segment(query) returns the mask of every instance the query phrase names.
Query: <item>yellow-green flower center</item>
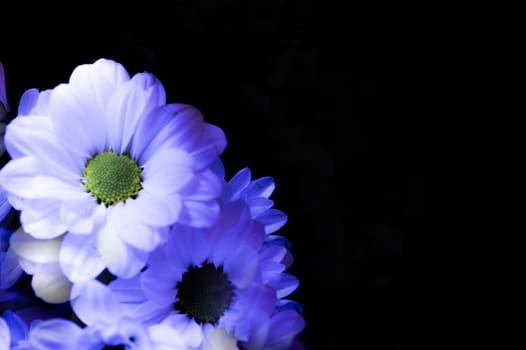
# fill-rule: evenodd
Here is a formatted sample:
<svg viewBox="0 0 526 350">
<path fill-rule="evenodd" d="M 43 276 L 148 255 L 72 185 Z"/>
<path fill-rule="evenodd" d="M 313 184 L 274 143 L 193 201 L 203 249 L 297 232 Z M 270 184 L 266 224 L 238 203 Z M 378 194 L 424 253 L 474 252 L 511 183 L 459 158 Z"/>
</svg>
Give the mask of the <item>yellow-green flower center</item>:
<svg viewBox="0 0 526 350">
<path fill-rule="evenodd" d="M 107 207 L 130 198 L 137 198 L 138 192 L 142 189 L 141 180 L 142 182 L 141 174 L 142 170 L 138 165 L 136 161 L 132 159 L 126 154 L 118 154 L 112 151 L 105 151 L 96 155 L 87 161 L 83 174 L 85 180 L 84 184 L 87 190 L 97 199 L 99 203 L 104 203 Z"/>
</svg>

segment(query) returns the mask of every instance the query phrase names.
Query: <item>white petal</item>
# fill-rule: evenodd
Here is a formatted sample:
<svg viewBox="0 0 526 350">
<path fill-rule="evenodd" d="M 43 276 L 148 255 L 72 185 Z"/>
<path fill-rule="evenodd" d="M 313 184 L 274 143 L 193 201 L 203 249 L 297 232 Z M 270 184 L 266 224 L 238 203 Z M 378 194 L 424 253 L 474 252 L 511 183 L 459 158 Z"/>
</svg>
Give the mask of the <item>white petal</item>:
<svg viewBox="0 0 526 350">
<path fill-rule="evenodd" d="M 153 250 L 163 242 L 163 236 L 155 228 L 140 223 L 130 224 L 132 223 L 127 223 L 120 226 L 117 232 L 119 239 L 128 244 L 132 247 L 145 251 L 149 252 Z"/>
<path fill-rule="evenodd" d="M 135 132 L 139 119 L 147 116 L 149 112 L 160 105 L 164 105 L 166 96 L 162 84 L 152 75 L 148 73 L 138 73 L 129 81 L 120 86 L 111 99 L 108 110 L 110 135 L 109 142 L 109 147 L 119 153 L 122 153 L 129 150 L 131 138 Z"/>
<path fill-rule="evenodd" d="M 146 161 L 143 166 L 144 187 L 153 193 L 159 195 L 163 195 L 173 193 L 179 190 L 190 182 L 193 178 L 194 174 L 192 169 L 193 165 L 192 160 L 189 154 L 176 148 L 165 147 L 152 154 L 151 158 Z"/>
<path fill-rule="evenodd" d="M 137 249 L 122 241 L 119 236 L 118 231 L 120 228 L 116 220 L 112 220 L 109 215 L 108 220 L 98 232 L 98 239 L 97 246 L 99 254 L 101 255 L 107 267 L 112 274 L 122 278 L 131 278 L 143 268 L 145 264 L 147 256 L 147 252 L 142 250 Z"/>
<path fill-rule="evenodd" d="M 61 267 L 65 275 L 74 283 L 96 278 L 104 269 L 105 265 L 101 256 L 98 254 L 93 236 L 70 234 L 65 235 L 59 253 L 59 259 Z"/>
<path fill-rule="evenodd" d="M 118 301 L 112 293 L 109 287 L 96 280 L 88 281 L 74 284 L 71 291 L 71 305 L 75 313 L 82 321 L 88 325 L 97 325 L 97 323 L 116 324 L 116 322 L 122 315 Z"/>
<path fill-rule="evenodd" d="M 154 194 L 145 188 L 139 194 L 137 199 L 128 199 L 124 205 L 124 209 L 126 213 L 126 218 L 130 218 L 129 222 L 131 223 L 138 222 L 157 227 L 160 227 L 169 225 L 176 221 L 179 215 L 181 208 L 181 200 L 179 195 L 166 193 L 163 195 Z"/>
<path fill-rule="evenodd" d="M 23 118 L 16 118 L 8 125 L 5 139 L 6 147 L 12 159 L 19 158 L 23 156 L 33 156 L 39 159 L 41 163 L 46 165 L 42 167 L 43 174 L 48 174 L 65 179 L 69 178 L 74 179 L 80 179 L 84 164 L 84 160 L 80 157 L 70 158 L 70 154 L 66 152 L 63 146 L 56 137 L 50 117 L 27 116 Z"/>
<path fill-rule="evenodd" d="M 96 199 L 87 193 L 85 198 L 74 201 L 66 201 L 61 204 L 59 214 L 61 221 L 65 223 L 68 227 L 69 232 L 81 234 L 89 234 L 93 232 L 97 224 L 103 221 L 106 213 L 105 207 L 96 203 Z"/>
<path fill-rule="evenodd" d="M 81 328 L 76 324 L 69 320 L 57 318 L 49 319 L 44 321 L 32 324 L 31 330 L 29 334 L 29 343 L 37 349 L 46 349 L 69 350 L 77 347 L 77 342 L 82 332 Z"/>
<path fill-rule="evenodd" d="M 25 233 L 19 229 L 10 237 L 10 249 L 20 257 L 35 263 L 43 264 L 48 263 L 58 263 L 59 252 L 63 237 L 48 240 L 36 239 Z"/>
<path fill-rule="evenodd" d="M 49 263 L 51 264 L 39 265 L 33 275 L 31 284 L 36 295 L 48 303 L 61 303 L 66 302 L 69 298 L 70 289 L 72 284 L 64 275 L 58 263 Z"/>
<path fill-rule="evenodd" d="M 150 327 L 149 330 L 152 340 L 164 349 L 187 349 L 187 347 L 196 347 L 200 345 L 203 339 L 203 336 L 200 327 L 194 321 L 190 320 L 184 315 L 175 314 L 169 316 L 159 324 Z"/>
<path fill-rule="evenodd" d="M 187 134 L 191 135 L 199 133 L 199 129 L 203 122 L 202 116 L 198 113 L 187 113 L 188 110 L 194 110 L 196 109 L 188 105 L 174 104 L 168 104 L 154 110 L 146 118 L 142 118 L 139 122 L 132 146 L 133 154 L 140 157 L 142 162 L 148 159 L 159 149 L 169 146 L 174 145 L 179 149 L 182 143 L 181 139 Z"/>
<path fill-rule="evenodd" d="M 204 334 L 203 350 L 238 350 L 237 343 L 237 339 L 233 335 L 228 333 L 223 327 L 207 327 Z"/>
<path fill-rule="evenodd" d="M 100 59 L 92 64 L 85 64 L 77 66 L 72 73 L 68 84 L 74 89 L 81 92 L 82 96 L 103 110 L 107 109 L 110 98 L 119 87 L 130 79 L 129 75 L 125 68 L 120 64 L 114 61 L 107 59 Z M 92 116 L 95 118 L 98 116 Z"/>
<path fill-rule="evenodd" d="M 17 196 L 30 199 L 40 198 L 61 199 L 81 199 L 85 194 L 85 190 L 80 182 L 77 181 L 73 178 L 66 180 L 55 177 L 51 175 L 46 175 L 46 167 L 41 161 L 33 157 L 22 157 L 8 162 L 2 169 L 0 173 L 0 184 L 9 192 Z"/>
<path fill-rule="evenodd" d="M 20 216 L 20 220 L 24 231 L 36 238 L 43 239 L 51 239 L 59 236 L 68 230 L 67 228 L 61 220 L 59 216 L 61 202 L 53 200 L 38 199 L 36 200 L 28 200 L 24 201 L 24 206 Z"/>
<path fill-rule="evenodd" d="M 58 139 L 64 144 L 68 145 L 67 151 L 71 153 L 73 158 L 81 157 L 86 160 L 105 149 L 106 145 L 106 136 L 107 128 L 103 118 L 105 115 L 105 111 L 93 101 L 88 99 L 70 85 L 62 84 L 55 88 L 52 92 L 50 103 L 50 113 L 52 113 L 52 121 Z"/>
</svg>

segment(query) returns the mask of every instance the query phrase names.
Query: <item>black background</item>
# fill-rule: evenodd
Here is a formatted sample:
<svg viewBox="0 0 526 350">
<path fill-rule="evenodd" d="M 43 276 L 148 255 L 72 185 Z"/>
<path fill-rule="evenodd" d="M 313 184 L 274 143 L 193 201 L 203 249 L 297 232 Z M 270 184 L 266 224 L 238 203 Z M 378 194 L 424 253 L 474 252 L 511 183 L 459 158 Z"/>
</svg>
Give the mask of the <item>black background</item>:
<svg viewBox="0 0 526 350">
<path fill-rule="evenodd" d="M 303 304 L 306 327 L 300 338 L 308 349 L 401 349 L 401 320 L 402 242 L 411 224 L 423 214 L 423 179 L 420 171 L 408 157 L 407 124 L 404 119 L 407 109 L 399 98 L 404 94 L 402 70 L 397 63 L 400 53 L 396 27 L 389 19 L 389 9 L 352 10 L 342 15 L 341 9 L 318 6 L 313 2 L 275 1 L 260 3 L 197 1 L 190 4 L 174 6 L 166 18 L 125 26 L 98 23 L 96 17 L 87 25 L 27 28 L 23 24 L 3 30 L 0 58 L 5 67 L 8 97 L 12 108 L 16 108 L 21 94 L 28 88 L 48 89 L 67 81 L 74 67 L 104 57 L 117 60 L 125 66 L 131 75 L 143 71 L 154 73 L 165 86 L 168 101 L 192 104 L 201 110 L 206 120 L 222 128 L 229 143 L 222 157 L 229 178 L 243 167 L 250 167 L 254 178 L 271 175 L 275 178 L 274 207 L 289 214 L 289 222 L 278 232 L 290 239 L 295 261 L 289 272 L 300 278 L 300 287 L 289 297 Z"/>
</svg>

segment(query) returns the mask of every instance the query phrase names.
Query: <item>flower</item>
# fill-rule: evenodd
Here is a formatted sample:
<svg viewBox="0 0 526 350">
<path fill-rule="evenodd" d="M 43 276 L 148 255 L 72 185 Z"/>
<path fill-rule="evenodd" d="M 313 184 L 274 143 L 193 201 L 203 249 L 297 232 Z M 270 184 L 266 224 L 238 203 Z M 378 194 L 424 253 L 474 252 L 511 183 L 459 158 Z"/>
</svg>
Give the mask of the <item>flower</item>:
<svg viewBox="0 0 526 350">
<path fill-rule="evenodd" d="M 180 225 L 173 226 L 166 242 L 150 254 L 145 271 L 130 279 L 116 279 L 109 284 L 122 306 L 123 312 L 129 317 L 153 325 L 165 322 L 169 318 L 176 318 L 180 321 L 168 323 L 180 326 L 182 320 L 200 328 L 203 341 L 200 349 L 207 350 L 235 348 L 240 344 L 254 350 L 263 344 L 274 344 L 276 349 L 284 349 L 303 328 L 304 321 L 300 313 L 292 309 L 285 298 L 299 286 L 298 278 L 284 272 L 290 265 L 290 251 L 278 240 L 265 241 L 267 228 L 278 222 L 270 220 L 268 227 L 257 219 L 269 209 L 268 191 L 245 191 L 247 195 L 222 196 L 221 209 L 218 219 L 211 228 L 198 229 Z M 225 192 L 234 193 L 241 187 L 225 187 Z M 278 332 L 273 330 L 287 324 L 288 330 Z M 259 200 L 250 199 L 265 197 L 265 205 Z M 276 335 L 266 334 L 271 328 Z M 283 305 L 288 305 L 287 310 L 282 312 Z M 248 174 L 246 170 L 238 174 Z"/>
<path fill-rule="evenodd" d="M 182 104 L 166 104 L 164 87 L 151 73 L 139 73 L 131 78 L 121 64 L 107 59 L 100 59 L 92 64 L 81 65 L 74 69 L 68 83 L 40 92 L 35 89 L 27 90 L 21 98 L 17 117 L 6 126 L 5 144 L 11 159 L 0 171 L 0 185 L 6 190 L 9 201 L 13 207 L 21 212 L 20 220 L 25 232 L 37 239 L 46 240 L 64 236 L 62 245 L 69 248 L 66 252 L 60 252 L 60 265 L 71 282 L 93 278 L 106 268 L 115 276 L 130 278 L 143 268 L 149 253 L 167 239 L 159 228 L 178 223 L 196 227 L 207 227 L 213 223 L 219 210 L 217 198 L 221 192 L 221 179 L 216 169 L 221 168 L 219 156 L 227 145 L 222 129 L 205 122 L 199 111 L 191 106 Z M 78 260 L 70 261 L 62 256 L 75 256 Z"/>
<path fill-rule="evenodd" d="M 1 136 L 10 158 L 0 171 L 0 350 L 52 349 L 257 350 L 290 350 L 302 347 L 296 336 L 306 327 L 300 303 L 287 299 L 299 286 L 299 280 L 287 271 L 294 261 L 287 238 L 276 233 L 288 220 L 287 214 L 273 207 L 274 179 L 269 176 L 253 179 L 249 168 L 241 169 L 227 182 L 220 156 L 227 144 L 222 129 L 205 122 L 199 110 L 189 105 L 167 104 L 163 86 L 152 74 L 145 72 L 130 77 L 122 65 L 109 59 L 100 59 L 92 64 L 81 65 L 74 69 L 67 84 L 61 84 L 50 90 L 27 89 L 20 100 L 16 118 L 7 118 L 6 134 Z M 3 68 L 0 63 L 0 118 L 8 113 Z"/>
</svg>

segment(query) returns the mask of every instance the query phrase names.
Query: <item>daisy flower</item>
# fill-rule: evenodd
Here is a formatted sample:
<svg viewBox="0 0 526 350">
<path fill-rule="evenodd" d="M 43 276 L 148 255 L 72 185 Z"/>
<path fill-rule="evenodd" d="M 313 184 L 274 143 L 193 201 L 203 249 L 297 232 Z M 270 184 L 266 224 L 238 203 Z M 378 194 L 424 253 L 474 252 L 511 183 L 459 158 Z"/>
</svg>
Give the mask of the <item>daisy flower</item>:
<svg viewBox="0 0 526 350">
<path fill-rule="evenodd" d="M 71 248 L 66 255 L 90 256 L 92 269 L 86 273 L 94 277 L 106 267 L 114 275 L 125 278 L 131 277 L 143 268 L 147 255 L 165 240 L 159 228 L 177 223 L 198 227 L 209 227 L 215 220 L 219 209 L 217 198 L 221 192 L 222 181 L 216 170 L 220 161 L 219 156 L 226 147 L 225 135 L 221 129 L 204 121 L 200 112 L 191 106 L 180 104 L 167 104 L 163 85 L 151 74 L 144 72 L 131 77 L 121 64 L 107 59 L 100 59 L 92 64 L 81 65 L 74 69 L 68 83 L 40 92 L 35 89 L 28 90 L 21 98 L 17 117 L 6 126 L 5 145 L 11 159 L 0 171 L 0 184 L 7 192 L 7 196 L 12 206 L 21 212 L 20 219 L 25 232 L 37 239 L 54 239 L 64 234 Z M 63 268 L 68 275 L 83 275 L 74 269 L 79 264 Z M 85 245 L 90 245 L 89 252 L 84 251 Z"/>
<path fill-rule="evenodd" d="M 125 314 L 134 319 L 138 319 L 149 324 L 156 324 L 173 315 L 182 315 L 187 320 L 200 328 L 202 333 L 207 332 L 209 327 L 220 327 L 234 334 L 237 339 L 244 339 L 249 336 L 250 324 L 258 321 L 250 315 L 255 305 L 265 305 L 261 307 L 271 313 L 276 303 L 276 293 L 272 288 L 262 284 L 258 251 L 263 245 L 264 227 L 259 222 L 251 220 L 248 208 L 242 201 L 236 201 L 223 207 L 219 219 L 211 229 L 197 229 L 184 226 L 175 226 L 166 243 L 150 254 L 146 270 L 131 279 L 116 279 L 109 284 L 121 303 Z"/>
<path fill-rule="evenodd" d="M 298 281 L 294 276 L 283 273 L 289 265 L 283 263 L 288 251 L 285 246 L 265 243 L 265 226 L 254 218 L 250 208 L 244 200 L 236 199 L 231 202 L 224 203 L 218 220 L 212 228 L 202 229 L 174 226 L 168 240 L 150 255 L 146 270 L 131 279 L 117 279 L 108 284 L 117 296 L 125 313 L 130 317 L 154 325 L 176 315 L 201 329 L 203 340 L 200 349 L 206 350 L 221 349 L 237 349 L 238 344 L 247 344 L 272 342 L 271 336 L 262 334 L 280 324 L 280 317 L 273 318 L 284 298 L 297 288 Z M 302 319 L 296 327 L 282 336 L 291 338 L 300 332 Z"/>
</svg>

